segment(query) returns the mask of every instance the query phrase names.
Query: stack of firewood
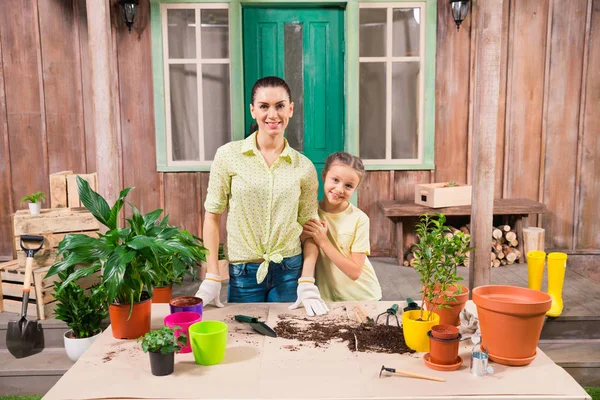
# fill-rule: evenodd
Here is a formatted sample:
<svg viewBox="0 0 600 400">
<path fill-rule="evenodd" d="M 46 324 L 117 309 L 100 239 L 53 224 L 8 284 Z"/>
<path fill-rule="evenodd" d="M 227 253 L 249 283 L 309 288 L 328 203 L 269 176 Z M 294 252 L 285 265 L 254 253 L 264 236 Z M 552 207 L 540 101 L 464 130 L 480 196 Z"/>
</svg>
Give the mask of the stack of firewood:
<svg viewBox="0 0 600 400">
<path fill-rule="evenodd" d="M 516 234 L 509 225 L 502 225 L 493 228 L 492 233 L 491 253 L 490 254 L 492 267 L 498 267 L 502 265 L 513 264 L 521 257 L 521 252 L 517 249 L 518 241 Z M 414 244 L 410 248 L 405 251 L 403 266 L 414 266 L 415 262 L 415 258 L 414 253 L 416 249 Z M 454 235 L 458 232 L 463 232 L 468 238 L 470 235 L 470 230 L 469 225 L 465 225 L 457 229 L 457 228 L 450 226 L 447 235 Z M 470 253 L 467 252 L 464 266 L 468 266 L 470 259 Z"/>
</svg>

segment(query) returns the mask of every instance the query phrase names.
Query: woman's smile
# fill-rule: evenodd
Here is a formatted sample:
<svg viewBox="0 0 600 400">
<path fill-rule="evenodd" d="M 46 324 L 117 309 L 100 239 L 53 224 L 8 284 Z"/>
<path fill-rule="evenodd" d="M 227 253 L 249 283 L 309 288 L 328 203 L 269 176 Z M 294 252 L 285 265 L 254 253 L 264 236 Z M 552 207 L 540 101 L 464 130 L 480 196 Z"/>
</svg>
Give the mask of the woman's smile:
<svg viewBox="0 0 600 400">
<path fill-rule="evenodd" d="M 250 105 L 251 114 L 258 124 L 259 131 L 271 135 L 283 135 L 284 132 L 293 114 L 293 108 L 294 104 L 290 102 L 288 94 L 284 88 L 278 87 L 264 87 L 256 91 L 254 103 Z"/>
</svg>

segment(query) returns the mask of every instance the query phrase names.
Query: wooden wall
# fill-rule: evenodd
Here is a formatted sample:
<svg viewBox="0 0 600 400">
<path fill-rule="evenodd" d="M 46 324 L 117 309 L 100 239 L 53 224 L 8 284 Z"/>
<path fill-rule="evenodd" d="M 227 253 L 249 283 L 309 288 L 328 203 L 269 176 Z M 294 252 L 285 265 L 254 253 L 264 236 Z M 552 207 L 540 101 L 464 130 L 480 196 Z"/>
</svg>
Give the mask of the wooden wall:
<svg viewBox="0 0 600 400">
<path fill-rule="evenodd" d="M 587 272 L 600 275 L 600 269 L 591 266 L 600 254 L 600 218 L 596 217 L 600 199 L 600 115 L 600 0 L 504 0 L 501 82 L 498 125 L 495 196 L 499 198 L 524 197 L 544 202 L 550 212 L 541 224 L 547 231 L 547 248 L 585 256 Z M 89 116 L 91 108 L 89 59 L 85 0 L 3 0 L 0 27 L 0 257 L 10 257 L 10 213 L 25 206 L 18 203 L 21 197 L 37 190 L 48 191 L 48 174 L 67 169 L 83 173 L 96 171 L 95 142 Z M 359 206 L 371 216 L 372 255 L 391 256 L 395 254 L 395 235 L 392 223 L 380 213 L 376 202 L 385 199 L 412 199 L 414 183 L 452 180 L 469 183 L 471 178 L 471 139 L 473 135 L 471 117 L 474 41 L 472 17 L 477 11 L 477 0 L 458 32 L 450 15 L 447 0 L 438 0 L 438 17 L 436 73 L 436 171 L 371 171 L 359 191 Z M 202 224 L 202 205 L 208 180 L 207 173 L 156 173 L 150 28 L 130 33 L 123 26 L 113 28 L 113 51 L 117 116 L 120 158 L 119 169 L 123 187 L 135 186 L 129 197 L 144 213 L 160 207 L 171 215 L 171 221 L 200 235 Z"/>
</svg>

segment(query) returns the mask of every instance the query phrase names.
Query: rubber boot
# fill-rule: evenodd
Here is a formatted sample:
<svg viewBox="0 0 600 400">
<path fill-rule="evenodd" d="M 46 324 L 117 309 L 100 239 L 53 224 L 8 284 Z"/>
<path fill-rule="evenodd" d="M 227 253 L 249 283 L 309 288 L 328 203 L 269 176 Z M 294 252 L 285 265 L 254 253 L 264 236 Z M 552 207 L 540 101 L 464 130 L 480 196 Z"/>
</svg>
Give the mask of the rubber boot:
<svg viewBox="0 0 600 400">
<path fill-rule="evenodd" d="M 531 289 L 540 291 L 543 277 L 546 254 L 544 251 L 536 250 L 532 250 L 527 253 L 528 275 L 528 288 Z"/>
<path fill-rule="evenodd" d="M 567 254 L 560 252 L 553 252 L 548 255 L 548 293 L 552 299 L 552 304 L 550 309 L 545 315 L 552 317 L 557 317 L 561 315 L 563 308 L 563 304 L 562 293 L 566 268 Z"/>
</svg>

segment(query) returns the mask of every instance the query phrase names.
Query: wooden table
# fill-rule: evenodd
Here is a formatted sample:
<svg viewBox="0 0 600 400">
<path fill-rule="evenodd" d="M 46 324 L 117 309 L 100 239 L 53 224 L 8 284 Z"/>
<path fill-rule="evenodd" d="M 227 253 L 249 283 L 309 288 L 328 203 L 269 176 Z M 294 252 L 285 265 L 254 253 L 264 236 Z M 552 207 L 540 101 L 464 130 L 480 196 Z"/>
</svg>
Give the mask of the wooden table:
<svg viewBox="0 0 600 400">
<path fill-rule="evenodd" d="M 471 345 L 466 343 L 461 346 L 459 355 L 465 360 L 460 370 L 450 372 L 433 371 L 424 365 L 421 354 L 390 354 L 351 352 L 345 343 L 336 342 L 326 347 L 314 347 L 306 342 L 261 336 L 253 331 L 248 325 L 233 321 L 233 315 L 240 313 L 259 317 L 272 327 L 276 325 L 280 314 L 292 314 L 304 318 L 304 310 L 289 311 L 286 304 L 276 303 L 264 304 L 229 304 L 220 310 L 209 306 L 205 311 L 204 320 L 215 319 L 226 321 L 229 326 L 229 338 L 226 356 L 221 364 L 208 367 L 195 365 L 192 354 L 176 354 L 175 372 L 171 376 L 155 377 L 151 375 L 148 355 L 142 352 L 137 341 L 115 340 L 109 327 L 92 346 L 43 398 L 47 400 L 63 399 L 114 398 L 238 399 L 469 399 L 478 398 L 509 399 L 591 399 L 584 390 L 561 368 L 556 365 L 539 349 L 537 357 L 528 367 L 510 367 L 494 364 L 494 376 L 474 377 L 469 371 Z M 436 382 L 391 375 L 378 376 L 382 365 L 443 378 L 447 382 Z M 328 318 L 347 320 L 355 303 L 331 303 Z M 365 302 L 360 303 L 371 317 L 388 308 L 393 302 Z M 167 305 L 153 305 L 153 328 L 159 327 L 168 311 Z M 402 308 L 406 302 L 398 302 Z"/>
<path fill-rule="evenodd" d="M 404 260 L 404 235 L 403 220 L 408 217 L 417 217 L 424 214 L 444 213 L 447 216 L 471 216 L 471 205 L 465 206 L 457 206 L 441 208 L 432 208 L 416 204 L 412 201 L 399 201 L 392 200 L 388 201 L 380 201 L 379 205 L 385 216 L 389 218 L 395 223 L 397 242 L 397 260 L 401 266 Z M 525 255 L 523 249 L 523 227 L 528 225 L 528 217 L 537 214 L 545 214 L 546 210 L 544 204 L 528 199 L 495 199 L 494 204 L 493 215 L 501 215 L 514 217 L 515 221 L 514 227 L 519 241 L 518 248 L 522 256 L 519 259 L 519 263 L 525 263 Z"/>
</svg>

